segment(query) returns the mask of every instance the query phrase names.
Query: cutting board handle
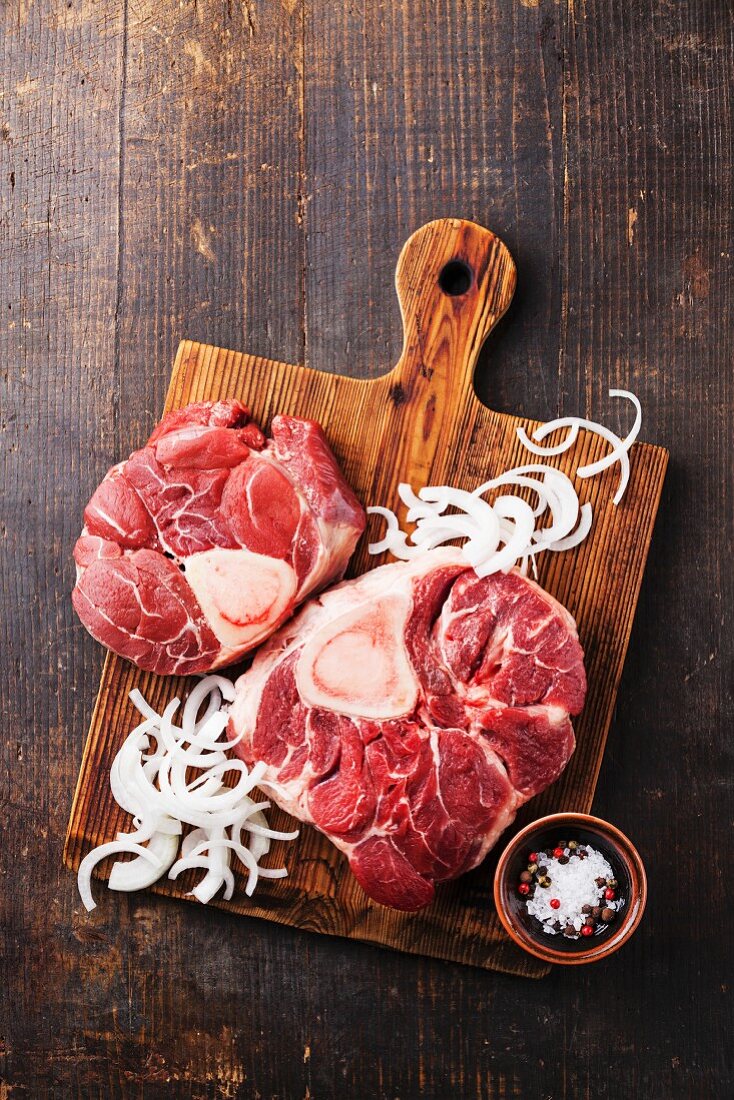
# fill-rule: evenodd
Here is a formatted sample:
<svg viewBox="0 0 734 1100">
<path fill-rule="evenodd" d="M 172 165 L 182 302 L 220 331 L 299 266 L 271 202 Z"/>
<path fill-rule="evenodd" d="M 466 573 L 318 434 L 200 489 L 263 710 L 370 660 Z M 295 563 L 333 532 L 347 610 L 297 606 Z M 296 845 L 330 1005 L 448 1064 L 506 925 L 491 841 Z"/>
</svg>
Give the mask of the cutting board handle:
<svg viewBox="0 0 734 1100">
<path fill-rule="evenodd" d="M 404 325 L 404 345 L 400 360 L 391 374 L 393 381 L 415 400 L 417 387 L 429 389 L 435 399 L 457 397 L 473 386 L 474 367 L 483 342 L 510 305 L 516 285 L 516 268 L 508 249 L 492 232 L 472 222 L 459 219 L 440 219 L 424 225 L 408 239 L 401 252 L 396 271 L 396 286 Z"/>
<path fill-rule="evenodd" d="M 379 486 L 381 466 L 387 462 L 415 485 L 427 485 L 435 474 L 435 461 L 448 454 L 463 437 L 462 425 L 475 414 L 474 371 L 481 345 L 510 304 L 516 284 L 516 268 L 504 243 L 488 230 L 472 222 L 456 219 L 443 219 L 426 224 L 409 238 L 401 252 L 396 271 L 396 285 L 404 325 L 404 344 L 400 360 L 391 372 L 369 384 L 382 408 L 381 454 L 376 456 L 371 499 L 383 499 L 384 485 Z M 385 454 L 385 440 L 391 440 L 391 454 Z"/>
</svg>

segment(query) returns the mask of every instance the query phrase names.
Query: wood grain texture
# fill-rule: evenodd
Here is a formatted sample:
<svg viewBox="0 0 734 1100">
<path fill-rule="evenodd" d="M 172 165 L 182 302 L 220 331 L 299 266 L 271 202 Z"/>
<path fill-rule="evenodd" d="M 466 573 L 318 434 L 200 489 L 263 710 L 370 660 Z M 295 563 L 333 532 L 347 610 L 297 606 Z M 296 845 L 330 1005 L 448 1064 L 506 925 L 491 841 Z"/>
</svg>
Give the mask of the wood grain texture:
<svg viewBox="0 0 734 1100">
<path fill-rule="evenodd" d="M 299 1100 L 527 1097 L 692 1100 L 732 1092 L 728 831 L 734 808 L 731 731 L 734 720 L 731 425 L 734 408 L 732 21 L 729 1 L 541 0 L 233 0 L 8 0 L 0 8 L 0 635 L 0 882 L 0 1095 L 10 1099 Z M 399 357 L 402 337 L 392 278 L 396 245 L 429 219 L 449 214 L 492 225 L 519 263 L 518 292 L 477 365 L 477 387 L 491 408 L 530 417 L 598 411 L 610 385 L 631 385 L 645 406 L 644 437 L 670 448 L 671 462 L 593 809 L 632 836 L 646 860 L 651 890 L 646 917 L 631 943 L 609 963 L 530 982 L 146 896 L 106 899 L 89 918 L 81 909 L 60 852 L 101 666 L 101 651 L 73 619 L 71 551 L 82 507 L 115 455 L 145 440 L 161 408 L 179 335 L 358 376 L 375 377 Z M 198 252 L 191 226 L 198 215 L 217 260 Z"/>
<path fill-rule="evenodd" d="M 494 413 L 480 404 L 472 387 L 476 360 L 487 336 L 509 306 L 516 286 L 516 268 L 506 247 L 491 232 L 464 220 L 437 220 L 415 232 L 402 250 L 395 277 L 404 328 L 404 349 L 395 368 L 370 382 L 314 371 L 190 342 L 180 346 L 166 402 L 166 411 L 197 400 L 237 397 L 246 402 L 263 425 L 277 412 L 312 417 L 322 425 L 348 480 L 363 501 L 397 507 L 397 484 L 452 484 L 469 490 L 505 469 L 533 459 L 517 440 L 516 425 L 535 426 L 510 415 Z M 585 652 L 589 689 L 585 708 L 577 724 L 577 749 L 561 780 L 523 809 L 516 827 L 542 812 L 590 810 L 668 459 L 660 447 L 639 444 L 633 449 L 631 482 L 621 507 L 611 504 L 619 469 L 577 489 L 592 502 L 595 519 L 591 534 L 577 551 L 540 560 L 541 583 L 574 613 Z M 492 859 L 470 875 L 439 890 L 436 902 L 418 914 L 401 914 L 372 903 L 357 884 L 344 860 L 325 837 L 306 827 L 295 844 L 272 856 L 289 867 L 289 880 L 264 883 L 254 903 L 243 895 L 244 879 L 239 876 L 237 896 L 222 908 L 318 932 L 380 943 L 406 951 L 532 976 L 548 973 L 548 966 L 518 951 L 503 933 L 492 907 Z M 130 822 L 112 800 L 108 779 L 113 758 L 136 719 L 127 693 L 137 686 L 160 707 L 189 691 L 190 681 L 146 675 L 112 654 L 107 659 L 83 760 L 67 838 L 65 860 L 74 871 L 89 847 L 110 840 Z M 576 447 L 555 461 L 568 474 L 609 451 L 602 439 L 584 432 Z M 444 278 L 457 264 L 471 282 L 463 294 L 443 290 Z M 359 574 L 388 558 L 369 558 L 365 537 L 349 569 Z M 158 883 L 156 891 L 186 898 L 192 882 Z M 277 829 L 294 827 L 282 813 L 275 818 Z"/>
</svg>

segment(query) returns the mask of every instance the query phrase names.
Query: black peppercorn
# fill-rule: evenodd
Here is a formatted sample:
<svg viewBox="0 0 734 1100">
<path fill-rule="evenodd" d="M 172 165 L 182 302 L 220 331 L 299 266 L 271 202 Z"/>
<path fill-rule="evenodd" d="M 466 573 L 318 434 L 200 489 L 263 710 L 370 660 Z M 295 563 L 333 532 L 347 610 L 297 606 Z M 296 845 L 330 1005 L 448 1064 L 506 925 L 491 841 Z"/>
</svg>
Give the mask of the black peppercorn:
<svg viewBox="0 0 734 1100">
<path fill-rule="evenodd" d="M 559 857 L 558 861 L 560 865 L 565 865 L 569 863 L 569 857 L 564 855 L 564 856 Z"/>
<path fill-rule="evenodd" d="M 591 916 L 596 919 L 599 919 L 602 909 L 600 906 L 596 906 L 591 909 Z"/>
<path fill-rule="evenodd" d="M 574 937 L 577 935 L 577 931 L 573 925 L 569 923 L 564 929 L 564 935 L 568 937 Z"/>
<path fill-rule="evenodd" d="M 585 920 L 585 924 L 588 926 L 592 927 L 595 925 L 595 921 L 593 917 L 592 916 L 588 916 Z"/>
<path fill-rule="evenodd" d="M 615 915 L 615 911 L 607 907 L 602 910 L 601 915 L 601 920 L 605 923 L 609 923 L 614 919 Z"/>
<path fill-rule="evenodd" d="M 586 904 L 582 906 L 581 912 L 584 914 L 589 914 L 592 912 L 592 908 L 590 904 Z"/>
<path fill-rule="evenodd" d="M 607 885 L 607 880 L 602 877 L 597 877 L 595 880 L 597 887 L 602 887 Z"/>
</svg>

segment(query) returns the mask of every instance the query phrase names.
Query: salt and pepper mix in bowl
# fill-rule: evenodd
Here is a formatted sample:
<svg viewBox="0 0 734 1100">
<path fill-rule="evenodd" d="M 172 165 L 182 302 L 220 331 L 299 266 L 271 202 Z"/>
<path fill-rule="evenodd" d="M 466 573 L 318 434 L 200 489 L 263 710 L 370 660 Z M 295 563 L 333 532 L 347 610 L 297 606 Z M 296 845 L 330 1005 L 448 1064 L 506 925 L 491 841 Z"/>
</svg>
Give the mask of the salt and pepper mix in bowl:
<svg viewBox="0 0 734 1100">
<path fill-rule="evenodd" d="M 610 955 L 627 940 L 639 923 L 646 901 L 646 878 L 641 858 L 628 839 L 615 827 L 599 819 L 583 814 L 557 814 L 538 820 L 518 833 L 501 855 L 495 877 L 495 901 L 500 919 L 512 939 L 521 947 L 546 961 L 570 965 L 595 961 Z"/>
</svg>

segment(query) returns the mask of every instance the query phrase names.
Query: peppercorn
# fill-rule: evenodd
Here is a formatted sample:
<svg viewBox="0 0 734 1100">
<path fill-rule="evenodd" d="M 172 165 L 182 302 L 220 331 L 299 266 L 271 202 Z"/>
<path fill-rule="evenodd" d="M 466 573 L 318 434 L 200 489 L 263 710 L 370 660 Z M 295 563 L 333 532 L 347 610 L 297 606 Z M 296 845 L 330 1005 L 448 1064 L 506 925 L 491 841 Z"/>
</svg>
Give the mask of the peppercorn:
<svg viewBox="0 0 734 1100">
<path fill-rule="evenodd" d="M 597 887 L 603 887 L 607 885 L 606 879 L 602 877 L 597 877 L 595 880 Z"/>
<path fill-rule="evenodd" d="M 551 884 L 551 880 L 549 876 L 545 875 L 538 878 L 538 885 L 542 888 L 548 888 Z"/>
<path fill-rule="evenodd" d="M 560 900 L 556 898 L 552 898 L 549 903 L 550 907 L 555 910 L 559 909 L 561 904 Z"/>
<path fill-rule="evenodd" d="M 538 858 L 538 853 L 536 852 L 530 852 L 528 858 L 530 863 L 534 863 L 537 862 Z"/>
<path fill-rule="evenodd" d="M 593 934 L 594 930 L 593 926 L 588 925 L 584 925 L 581 930 L 581 934 L 585 936 L 589 936 Z"/>
<path fill-rule="evenodd" d="M 523 871 L 519 877 L 521 882 L 528 883 L 532 882 L 532 874 L 528 871 Z"/>
<path fill-rule="evenodd" d="M 614 919 L 615 915 L 615 911 L 611 908 L 605 907 L 601 913 L 601 920 L 605 923 L 609 923 Z"/>
<path fill-rule="evenodd" d="M 560 865 L 567 865 L 569 862 L 569 857 L 564 855 L 560 857 L 558 861 Z"/>
<path fill-rule="evenodd" d="M 560 921 L 558 920 L 557 920 L 553 922 L 553 927 L 556 932 L 562 931 L 561 930 L 562 926 Z"/>
<path fill-rule="evenodd" d="M 579 857 L 583 860 L 583 859 L 587 858 L 588 853 L 585 849 L 581 848 L 579 848 L 577 853 Z"/>
<path fill-rule="evenodd" d="M 529 884 L 521 882 L 517 887 L 518 893 L 526 897 L 530 892 L 530 888 Z"/>
<path fill-rule="evenodd" d="M 553 855 L 556 859 L 560 859 L 560 857 L 564 855 L 564 850 L 562 847 L 558 847 L 553 850 Z"/>
<path fill-rule="evenodd" d="M 604 891 L 604 898 L 609 901 L 614 900 L 616 896 L 615 890 L 609 887 Z"/>
<path fill-rule="evenodd" d="M 596 906 L 591 909 L 591 916 L 595 918 L 595 919 L 599 919 L 602 909 L 600 906 Z"/>
<path fill-rule="evenodd" d="M 611 878 L 606 880 L 606 885 L 612 888 L 617 888 L 618 884 L 617 880 L 615 878 Z"/>
<path fill-rule="evenodd" d="M 589 914 L 592 912 L 592 908 L 590 904 L 586 904 L 582 906 L 581 911 L 584 914 Z"/>
<path fill-rule="evenodd" d="M 537 869 L 539 875 L 541 876 L 547 873 L 547 866 L 540 864 Z"/>
<path fill-rule="evenodd" d="M 570 841 L 569 841 L 567 846 L 571 851 L 575 851 L 578 847 L 578 843 L 576 841 L 572 840 Z"/>
<path fill-rule="evenodd" d="M 559 848 L 564 849 L 568 846 L 567 845 L 565 840 L 559 840 L 557 843 L 557 847 L 561 847 Z"/>
<path fill-rule="evenodd" d="M 538 864 L 534 862 L 533 863 L 529 863 L 527 869 L 530 874 L 535 874 L 538 870 Z"/>
<path fill-rule="evenodd" d="M 546 855 L 550 858 L 553 856 L 553 848 L 546 848 L 544 851 Z"/>
<path fill-rule="evenodd" d="M 589 916 L 585 919 L 585 920 L 584 924 L 587 926 L 594 927 L 596 922 L 595 921 L 593 917 Z"/>
<path fill-rule="evenodd" d="M 573 937 L 577 934 L 574 925 L 569 923 L 566 926 L 563 931 L 564 935 L 569 937 Z"/>
</svg>

